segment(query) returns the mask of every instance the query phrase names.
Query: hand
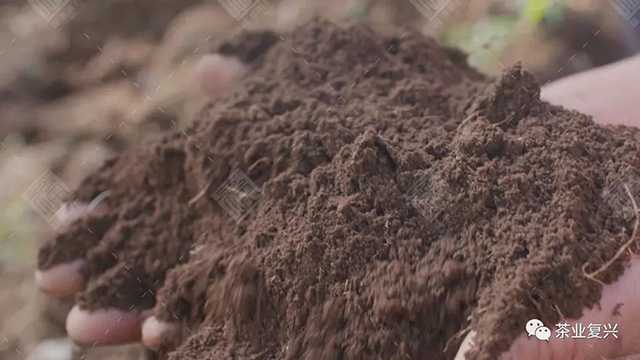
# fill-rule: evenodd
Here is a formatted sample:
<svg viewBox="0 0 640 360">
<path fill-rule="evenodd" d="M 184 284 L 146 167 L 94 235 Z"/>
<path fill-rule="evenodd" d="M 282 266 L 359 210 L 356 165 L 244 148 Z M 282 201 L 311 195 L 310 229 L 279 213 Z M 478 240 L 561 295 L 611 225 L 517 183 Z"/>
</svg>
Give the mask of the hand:
<svg viewBox="0 0 640 360">
<path fill-rule="evenodd" d="M 568 340 L 544 342 L 528 340 L 526 334 L 519 337 L 503 357 L 505 359 L 546 359 L 554 357 L 563 358 L 599 359 L 603 357 L 613 357 L 640 352 L 633 342 L 640 334 L 640 328 L 634 330 L 634 323 L 640 312 L 640 289 L 636 289 L 635 279 L 640 275 L 640 257 L 635 257 L 628 263 L 626 271 L 615 284 L 605 286 L 599 308 L 585 310 L 582 318 L 576 321 L 587 323 L 619 323 L 620 340 L 592 342 Z M 633 117 L 634 94 L 640 93 L 640 84 L 634 82 L 627 84 L 637 66 L 638 58 L 565 79 L 544 89 L 542 97 L 548 101 L 593 114 L 597 122 L 640 125 L 639 117 Z M 148 347 L 157 348 L 163 339 L 180 337 L 181 326 L 174 324 L 164 323 L 151 316 L 143 322 L 141 314 L 113 309 L 106 309 L 90 312 L 85 311 L 75 306 L 67 318 L 67 329 L 70 337 L 81 345 L 110 344 L 142 340 Z M 213 99 L 226 91 L 246 72 L 246 67 L 237 60 L 214 55 L 201 60 L 198 72 L 201 89 Z M 87 288 L 86 280 L 81 272 L 87 261 L 80 258 L 71 262 L 57 265 L 36 274 L 38 284 L 42 290 L 55 296 L 71 296 Z M 456 359 L 464 359 L 464 355 L 473 345 L 473 331 L 467 337 L 460 348 Z M 619 302 L 625 305 L 618 310 L 623 316 L 613 317 L 614 309 Z M 620 84 L 624 84 L 625 94 L 619 96 Z M 596 91 L 588 92 L 589 87 Z"/>
<path fill-rule="evenodd" d="M 159 346 L 162 339 L 179 337 L 180 326 L 159 321 L 152 316 L 143 321 L 142 314 L 136 311 L 127 312 L 113 308 L 106 308 L 90 312 L 82 309 L 76 305 L 72 309 L 67 317 L 66 326 L 68 335 L 76 342 L 83 345 L 94 345 L 124 343 L 142 340 L 148 347 L 155 348 Z M 81 250 L 73 249 L 77 254 L 77 258 L 69 262 L 56 264 L 36 273 L 36 282 L 39 288 L 46 293 L 56 297 L 71 297 L 83 291 L 96 291 L 90 282 L 85 278 L 84 272 L 87 262 Z M 214 99 L 227 92 L 243 76 L 248 72 L 248 67 L 238 59 L 215 54 L 211 54 L 204 57 L 198 62 L 196 74 L 201 90 L 204 94 Z M 95 206 L 81 206 L 72 213 L 68 213 L 68 221 L 91 214 L 95 215 L 105 211 L 104 204 L 99 204 Z M 51 246 L 70 246 L 58 243 Z"/>
<path fill-rule="evenodd" d="M 624 272 L 615 283 L 606 285 L 602 288 L 602 295 L 599 305 L 591 309 L 585 308 L 581 318 L 565 321 L 569 323 L 579 323 L 618 324 L 619 340 L 610 336 L 606 339 L 589 340 L 579 339 L 556 339 L 552 337 L 550 341 L 540 341 L 534 337 L 528 337 L 522 324 L 523 333 L 514 341 L 509 350 L 500 357 L 501 360 L 568 359 L 596 360 L 609 359 L 625 356 L 625 359 L 640 359 L 640 328 L 637 324 L 640 317 L 640 255 L 633 255 Z M 563 79 L 551 84 L 542 90 L 541 97 L 551 103 L 592 115 L 595 121 L 604 124 L 621 124 L 640 127 L 640 117 L 638 101 L 640 96 L 640 56 L 636 56 L 623 61 Z M 473 340 L 477 332 L 473 331 L 466 336 L 454 360 L 463 360 L 467 352 L 474 347 Z M 627 356 L 637 354 L 637 358 Z M 546 326 L 553 327 L 552 323 Z"/>
</svg>

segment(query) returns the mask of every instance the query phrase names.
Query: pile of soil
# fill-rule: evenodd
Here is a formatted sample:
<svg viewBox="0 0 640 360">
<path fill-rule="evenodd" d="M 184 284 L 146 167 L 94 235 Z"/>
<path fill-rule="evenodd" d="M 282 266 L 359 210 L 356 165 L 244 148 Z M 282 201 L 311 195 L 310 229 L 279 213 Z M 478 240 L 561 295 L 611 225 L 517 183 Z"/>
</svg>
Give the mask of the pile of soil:
<svg viewBox="0 0 640 360">
<path fill-rule="evenodd" d="M 191 337 L 170 355 L 170 359 L 272 358 L 299 359 L 404 358 L 453 358 L 467 328 L 478 329 L 480 349 L 473 359 L 490 359 L 506 349 L 531 317 L 553 324 L 560 316 L 575 317 L 599 300 L 601 285 L 583 276 L 582 265 L 592 272 L 610 259 L 628 238 L 635 220 L 606 198 L 628 167 L 640 168 L 640 129 L 597 125 L 587 116 L 541 102 L 536 79 L 517 64 L 494 80 L 467 66 L 464 55 L 411 31 L 396 37 L 380 36 L 364 24 L 344 29 L 318 20 L 283 36 L 266 32 L 243 35 L 221 46 L 223 53 L 237 53 L 256 68 L 233 93 L 203 110 L 194 126 L 149 147 L 122 154 L 88 177 L 76 192 L 80 200 L 89 201 L 108 190 L 108 212 L 81 219 L 41 249 L 40 268 L 86 256 L 92 281 L 77 301 L 88 310 L 112 305 L 121 309 L 152 309 L 163 320 L 184 322 Z M 605 282 L 614 280 L 623 267 L 618 262 L 598 277 Z"/>
</svg>

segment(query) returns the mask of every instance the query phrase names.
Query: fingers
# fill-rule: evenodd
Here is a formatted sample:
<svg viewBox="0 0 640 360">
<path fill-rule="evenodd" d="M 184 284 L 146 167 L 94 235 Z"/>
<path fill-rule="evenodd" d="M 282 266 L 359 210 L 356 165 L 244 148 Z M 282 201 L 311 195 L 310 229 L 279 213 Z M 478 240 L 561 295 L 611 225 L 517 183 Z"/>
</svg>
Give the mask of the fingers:
<svg viewBox="0 0 640 360">
<path fill-rule="evenodd" d="M 159 320 L 155 316 L 151 316 L 143 322 L 142 331 L 142 341 L 149 349 L 159 349 L 161 346 L 174 348 L 177 344 L 182 337 L 181 330 L 181 325 L 177 323 L 171 323 Z"/>
<path fill-rule="evenodd" d="M 154 283 L 142 268 L 134 273 L 122 263 L 120 241 L 108 241 L 103 238 L 108 231 L 112 239 L 121 235 L 121 231 L 110 231 L 115 219 L 107 216 L 106 204 L 102 203 L 107 192 L 89 204 L 81 204 L 65 210 L 62 215 L 64 222 L 79 221 L 75 225 L 45 244 L 39 254 L 39 267 L 35 275 L 38 288 L 55 297 L 70 297 L 86 289 L 79 297 L 79 305 L 73 308 L 67 319 L 67 330 L 70 337 L 78 343 L 87 345 L 112 344 L 139 340 L 143 336 L 142 320 L 138 312 L 125 310 L 131 307 L 135 309 L 148 309 L 154 305 Z M 248 72 L 248 67 L 236 58 L 214 54 L 202 57 L 197 67 L 199 86 L 205 94 L 212 98 L 223 95 L 243 76 Z M 144 324 L 144 341 L 149 347 L 172 346 L 172 339 L 180 339 L 181 326 L 159 320 L 152 316 Z M 90 272 L 92 279 L 87 285 L 87 276 Z M 98 261 L 106 257 L 111 261 Z"/>
<path fill-rule="evenodd" d="M 78 296 L 78 303 L 67 316 L 67 332 L 70 338 L 79 344 L 90 345 L 114 344 L 135 341 L 139 341 L 141 337 L 142 318 L 139 309 L 149 308 L 149 303 L 153 301 L 152 297 L 145 285 L 139 282 L 137 273 L 123 263 L 119 263 L 96 279 L 92 279 L 85 291 Z"/>
<path fill-rule="evenodd" d="M 141 317 L 139 313 L 135 311 L 124 311 L 112 308 L 93 311 L 83 310 L 77 305 L 72 308 L 66 320 L 66 329 L 69 336 L 72 340 L 79 344 L 93 346 L 98 345 L 115 344 L 138 341 L 141 337 Z"/>
<path fill-rule="evenodd" d="M 93 244 L 98 242 L 102 235 L 110 225 L 111 221 L 105 217 L 106 211 L 106 204 L 93 202 L 89 204 L 81 204 L 68 208 L 61 212 L 61 219 L 66 223 L 82 219 L 84 225 L 74 227 L 66 232 L 58 235 L 42 247 L 39 254 L 39 267 L 35 274 L 36 283 L 40 290 L 54 297 L 70 297 L 82 290 L 86 284 L 85 272 L 86 266 L 85 254 Z"/>
<path fill-rule="evenodd" d="M 591 309 L 585 309 L 581 318 L 577 320 L 562 320 L 572 326 L 578 323 L 586 327 L 590 324 L 618 324 L 617 340 L 614 336 L 609 336 L 605 339 L 558 339 L 554 333 L 549 341 L 541 341 L 533 336 L 529 337 L 524 331 L 513 343 L 508 351 L 499 358 L 503 360 L 518 359 L 527 360 L 557 358 L 577 358 L 587 360 L 599 360 L 605 358 L 613 358 L 640 353 L 640 344 L 637 340 L 640 336 L 640 328 L 637 323 L 640 318 L 640 256 L 633 256 L 629 262 L 624 273 L 615 283 L 603 286 L 601 301 Z M 465 354 L 474 347 L 474 338 L 477 334 L 473 331 L 464 340 L 455 359 L 460 360 L 465 359 Z M 554 329 L 554 324 L 547 324 L 550 328 Z"/>
<path fill-rule="evenodd" d="M 154 310 L 155 316 L 151 317 L 145 322 L 142 333 L 145 345 L 153 349 L 163 348 L 173 350 L 185 336 L 189 336 L 191 331 L 186 324 L 194 325 L 205 317 L 205 308 L 208 296 L 207 291 L 213 288 L 213 284 L 224 268 L 225 264 L 222 257 L 214 256 L 207 259 L 185 263 L 171 270 L 168 275 L 162 288 L 158 291 L 156 305 Z M 187 287 L 183 284 L 192 284 Z"/>
<path fill-rule="evenodd" d="M 69 263 L 55 265 L 48 269 L 43 271 L 37 270 L 35 274 L 36 283 L 39 289 L 51 296 L 58 297 L 69 297 L 74 295 L 83 289 L 86 284 L 86 280 L 83 274 L 83 269 L 86 265 L 86 261 L 82 259 L 78 259 Z"/>
<path fill-rule="evenodd" d="M 190 320 L 193 315 L 188 312 L 194 305 L 204 301 L 205 286 L 185 289 L 181 285 L 185 283 L 195 283 L 204 280 L 200 271 L 196 271 L 199 262 L 184 264 L 170 271 L 162 288 L 158 291 L 156 305 L 154 310 L 155 316 L 150 317 L 145 323 L 142 331 L 144 344 L 151 349 L 165 348 L 171 350 L 177 346 L 183 338 L 185 327 L 184 323 Z M 194 307 L 201 309 L 204 305 Z"/>
<path fill-rule="evenodd" d="M 637 99 L 640 93 L 640 56 L 635 56 L 619 62 L 565 78 L 543 87 L 541 94 L 541 98 L 551 103 L 582 112 L 593 116 L 596 122 L 610 124 L 621 124 L 633 126 L 640 126 L 640 115 L 638 115 L 638 106 Z"/>
<path fill-rule="evenodd" d="M 85 291 L 80 294 L 76 299 L 78 304 L 84 309 L 98 309 L 114 307 L 126 311 L 137 309 L 140 311 L 151 308 L 155 302 L 153 289 L 149 283 L 149 279 L 145 277 L 144 271 L 138 269 L 136 266 L 120 262 L 97 277 L 91 279 Z"/>
<path fill-rule="evenodd" d="M 202 57 L 198 63 L 196 70 L 200 87 L 204 94 L 213 99 L 223 95 L 243 76 L 248 72 L 249 68 L 238 59 L 234 57 L 230 57 L 217 54 L 210 54 Z"/>
</svg>

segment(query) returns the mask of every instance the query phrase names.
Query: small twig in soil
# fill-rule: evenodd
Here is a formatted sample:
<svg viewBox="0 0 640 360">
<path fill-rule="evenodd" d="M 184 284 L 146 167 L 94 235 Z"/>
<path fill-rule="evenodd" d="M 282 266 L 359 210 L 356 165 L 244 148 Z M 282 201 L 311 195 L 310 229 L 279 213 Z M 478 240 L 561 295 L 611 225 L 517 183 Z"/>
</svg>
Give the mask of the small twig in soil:
<svg viewBox="0 0 640 360">
<path fill-rule="evenodd" d="M 90 212 L 94 210 L 99 204 L 111 194 L 111 191 L 108 190 L 101 193 L 95 198 L 91 201 L 87 208 Z"/>
<path fill-rule="evenodd" d="M 527 295 L 529 299 L 534 305 L 537 308 L 538 312 L 538 313 L 542 315 L 543 313 L 541 305 L 535 300 L 531 294 L 532 293 L 528 293 Z"/>
<path fill-rule="evenodd" d="M 638 235 L 640 228 L 640 210 L 637 205 L 635 199 L 628 186 L 625 183 L 624 187 L 631 201 L 635 215 L 636 219 L 633 232 L 629 240 L 624 244 L 620 248 L 614 256 L 606 263 L 602 267 L 591 273 L 587 273 L 586 270 L 587 263 L 584 264 L 582 268 L 583 274 L 585 277 L 589 279 L 604 285 L 604 283 L 595 277 L 609 268 L 614 262 L 620 258 L 624 253 L 633 243 Z"/>
<path fill-rule="evenodd" d="M 460 130 L 463 126 L 465 124 L 473 118 L 476 117 L 478 117 L 479 113 L 479 111 L 477 111 L 465 119 L 458 125 L 457 130 Z"/>
<path fill-rule="evenodd" d="M 213 181 L 209 180 L 202 190 L 191 199 L 188 202 L 188 206 L 191 206 L 201 198 L 205 195 L 209 188 L 212 182 Z"/>
<path fill-rule="evenodd" d="M 565 319 L 564 315 L 563 314 L 557 304 L 555 304 L 555 308 L 557 312 L 560 316 L 561 319 Z"/>
<path fill-rule="evenodd" d="M 509 122 L 513 119 L 514 115 L 509 116 L 508 118 L 497 123 L 494 123 L 493 125 L 494 127 L 498 127 L 503 124 Z"/>
<path fill-rule="evenodd" d="M 451 342 L 456 340 L 470 332 L 471 328 L 471 325 L 470 325 L 465 328 L 461 330 L 455 334 L 449 339 L 445 345 L 445 348 L 443 349 L 443 353 L 446 353 Z"/>
</svg>

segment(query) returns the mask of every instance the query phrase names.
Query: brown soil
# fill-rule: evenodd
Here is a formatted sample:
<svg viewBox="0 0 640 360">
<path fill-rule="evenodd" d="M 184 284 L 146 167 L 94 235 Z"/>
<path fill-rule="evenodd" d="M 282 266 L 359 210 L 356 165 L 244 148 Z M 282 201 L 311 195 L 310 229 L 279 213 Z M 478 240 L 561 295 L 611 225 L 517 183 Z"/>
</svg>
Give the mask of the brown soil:
<svg viewBox="0 0 640 360">
<path fill-rule="evenodd" d="M 249 41 L 266 52 L 253 61 L 259 65 L 235 92 L 203 110 L 195 126 L 173 134 L 153 146 L 128 152 L 110 161 L 78 188 L 78 198 L 88 201 L 109 189 L 109 213 L 81 220 L 41 249 L 40 268 L 84 256 L 89 259 L 90 286 L 78 299 L 83 308 L 153 309 L 161 319 L 184 322 L 191 337 L 169 357 L 173 359 L 340 359 L 373 358 L 451 359 L 463 337 L 456 334 L 469 327 L 478 330 L 481 350 L 473 359 L 490 359 L 505 350 L 530 317 L 553 323 L 562 314 L 573 318 L 600 299 L 600 284 L 585 278 L 580 268 L 588 262 L 592 271 L 611 258 L 628 238 L 634 220 L 606 201 L 607 193 L 628 167 L 640 168 L 640 130 L 633 128 L 596 125 L 588 116 L 539 102 L 539 84 L 517 64 L 497 79 L 488 78 L 465 65 L 465 56 L 412 32 L 391 38 L 380 36 L 362 24 L 345 30 L 319 21 L 281 36 L 269 50 Z M 250 208 L 239 223 L 216 201 L 222 193 Z M 603 281 L 613 281 L 622 268 L 619 262 L 599 277 Z M 255 55 L 252 49 L 240 48 L 241 39 L 222 47 Z M 257 186 L 238 181 L 237 169 Z"/>
</svg>

